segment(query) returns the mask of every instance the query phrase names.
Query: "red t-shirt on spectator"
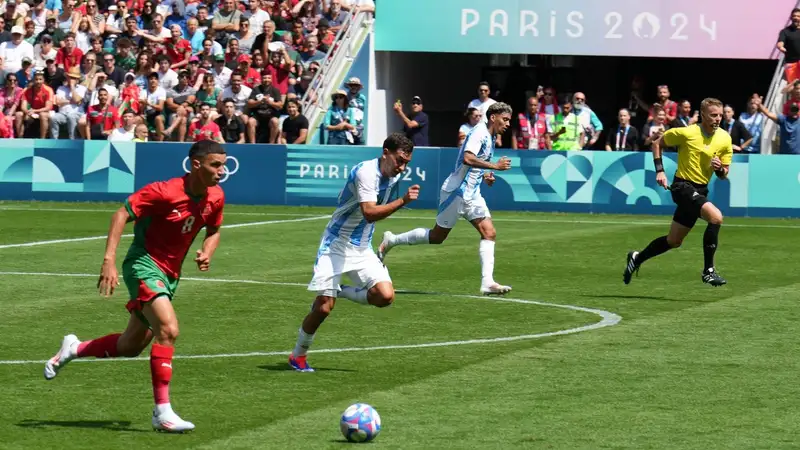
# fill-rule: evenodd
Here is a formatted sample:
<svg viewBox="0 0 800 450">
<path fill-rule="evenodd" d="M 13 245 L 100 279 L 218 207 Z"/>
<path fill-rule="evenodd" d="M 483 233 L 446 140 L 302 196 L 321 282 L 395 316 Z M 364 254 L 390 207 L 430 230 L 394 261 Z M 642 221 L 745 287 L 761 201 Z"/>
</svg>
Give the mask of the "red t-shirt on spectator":
<svg viewBox="0 0 800 450">
<path fill-rule="evenodd" d="M 200 121 L 191 122 L 189 129 L 189 136 L 195 143 L 204 140 L 215 140 L 216 136 L 221 136 L 221 132 L 218 126 L 215 122 L 211 121 L 202 126 Z"/>
<path fill-rule="evenodd" d="M 24 90 L 22 96 L 28 103 L 31 109 L 40 109 L 45 107 L 47 102 L 54 100 L 54 92 L 49 86 L 43 85 L 38 91 L 34 92 L 34 88 L 32 85 Z"/>
<path fill-rule="evenodd" d="M 165 52 L 170 61 L 171 65 L 178 64 L 186 59 L 186 53 L 191 54 L 192 51 L 191 44 L 188 40 L 182 38 L 175 44 L 171 39 L 164 44 Z"/>
<path fill-rule="evenodd" d="M 788 116 L 790 113 L 790 106 L 794 104 L 799 106 L 800 108 L 800 99 L 795 99 L 791 98 L 784 104 L 783 109 L 783 115 Z"/>
<path fill-rule="evenodd" d="M 83 56 L 83 52 L 79 48 L 75 47 L 70 55 L 69 51 L 64 47 L 57 51 L 56 60 L 56 65 L 64 65 L 64 71 L 67 72 L 73 67 L 79 67 L 80 62 Z"/>
<path fill-rule="evenodd" d="M 98 104 L 90 106 L 87 113 L 87 119 L 90 125 L 96 125 L 103 124 L 103 131 L 109 131 L 120 127 L 120 119 L 117 108 L 113 106 L 107 105 L 107 107 L 102 107 Z"/>
<path fill-rule="evenodd" d="M 668 100 L 665 105 L 663 105 L 666 115 L 672 117 L 677 117 L 677 112 L 678 104 L 672 100 Z M 650 117 L 655 117 L 654 111 L 652 106 L 648 113 Z"/>
<path fill-rule="evenodd" d="M 262 75 L 268 73 L 272 75 L 272 85 L 278 89 L 282 95 L 286 95 L 288 91 L 290 72 L 287 65 L 284 64 L 276 68 L 274 65 L 270 64 L 263 69 Z"/>
<path fill-rule="evenodd" d="M 253 88 L 261 84 L 261 75 L 258 70 L 251 67 L 249 67 L 246 75 L 243 80 L 243 84 L 252 89 Z"/>
</svg>

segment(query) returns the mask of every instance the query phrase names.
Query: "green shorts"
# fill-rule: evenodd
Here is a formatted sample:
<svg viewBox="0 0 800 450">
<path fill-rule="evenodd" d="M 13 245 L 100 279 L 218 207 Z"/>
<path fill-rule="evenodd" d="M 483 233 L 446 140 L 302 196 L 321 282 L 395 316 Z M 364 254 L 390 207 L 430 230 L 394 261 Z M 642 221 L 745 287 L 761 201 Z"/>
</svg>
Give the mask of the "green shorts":
<svg viewBox="0 0 800 450">
<path fill-rule="evenodd" d="M 126 306 L 127 310 L 149 326 L 148 322 L 141 311 L 144 304 L 162 296 L 168 297 L 171 302 L 178 286 L 179 279 L 170 277 L 159 268 L 151 258 L 146 256 L 124 260 L 123 265 L 123 280 L 128 290 L 130 299 Z"/>
</svg>

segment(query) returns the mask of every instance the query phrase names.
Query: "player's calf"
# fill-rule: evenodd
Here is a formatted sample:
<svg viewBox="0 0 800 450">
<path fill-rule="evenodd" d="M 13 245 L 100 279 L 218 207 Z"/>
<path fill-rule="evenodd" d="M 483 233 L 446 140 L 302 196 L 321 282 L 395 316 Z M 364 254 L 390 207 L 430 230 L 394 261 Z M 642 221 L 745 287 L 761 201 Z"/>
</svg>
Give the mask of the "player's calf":
<svg viewBox="0 0 800 450">
<path fill-rule="evenodd" d="M 380 282 L 368 291 L 368 300 L 369 304 L 378 307 L 388 307 L 394 302 L 395 292 L 392 284 L 388 282 Z"/>
</svg>

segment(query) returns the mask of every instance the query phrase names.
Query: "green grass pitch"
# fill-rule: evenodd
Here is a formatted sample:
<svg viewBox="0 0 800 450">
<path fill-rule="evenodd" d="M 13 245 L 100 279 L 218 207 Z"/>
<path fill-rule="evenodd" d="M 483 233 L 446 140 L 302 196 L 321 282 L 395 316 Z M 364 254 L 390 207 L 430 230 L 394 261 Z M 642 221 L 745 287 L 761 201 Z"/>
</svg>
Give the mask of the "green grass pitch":
<svg viewBox="0 0 800 450">
<path fill-rule="evenodd" d="M 314 296 L 305 290 L 330 208 L 226 207 L 226 225 L 254 224 L 223 229 L 221 245 L 208 273 L 200 274 L 189 259 L 174 303 L 182 329 L 175 353 L 199 358 L 176 359 L 171 392 L 174 410 L 198 427 L 191 435 L 168 435 L 151 431 L 152 394 L 147 360 L 74 361 L 49 383 L 42 376 L 43 365 L 70 331 L 83 340 L 122 330 L 127 321 L 124 286 L 110 300 L 99 297 L 95 290 L 105 239 L 71 240 L 104 236 L 115 204 L 0 203 L 0 449 L 155 448 L 250 449 L 343 448 L 337 420 L 346 406 L 359 401 L 373 405 L 383 418 L 383 431 L 370 448 L 416 449 L 537 448 L 556 449 L 797 448 L 800 404 L 798 400 L 800 292 L 795 266 L 800 220 L 728 219 L 722 229 L 716 267 L 730 284 L 715 289 L 701 283 L 703 224 L 689 236 L 682 248 L 647 262 L 629 287 L 621 282 L 626 253 L 667 232 L 669 217 L 497 213 L 496 279 L 515 288 L 506 300 L 476 297 L 479 287 L 478 236 L 468 223 L 461 222 L 442 246 L 395 247 L 386 261 L 399 293 L 392 308 L 363 307 L 342 299 L 317 335 L 313 350 L 309 360 L 319 371 L 309 375 L 288 370 L 286 353 L 293 347 L 298 327 Z M 433 224 L 433 211 L 405 210 L 378 224 L 373 243 L 376 247 L 384 230 L 398 232 Z M 590 326 L 604 320 L 597 313 L 548 305 L 572 305 L 605 312 L 608 326 L 559 336 L 550 333 Z M 119 251 L 119 265 L 131 238 L 124 238 Z M 32 247 L 15 245 L 42 241 L 57 241 Z"/>
</svg>

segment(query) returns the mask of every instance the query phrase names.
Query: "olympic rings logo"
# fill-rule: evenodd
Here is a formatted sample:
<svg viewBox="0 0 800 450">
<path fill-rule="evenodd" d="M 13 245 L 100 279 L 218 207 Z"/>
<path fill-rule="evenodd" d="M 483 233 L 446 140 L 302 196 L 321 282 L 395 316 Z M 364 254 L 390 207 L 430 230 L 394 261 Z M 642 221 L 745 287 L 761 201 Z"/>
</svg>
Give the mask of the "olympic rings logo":
<svg viewBox="0 0 800 450">
<path fill-rule="evenodd" d="M 237 158 L 233 156 L 226 156 L 226 162 L 223 171 L 223 175 L 220 180 L 220 183 L 223 183 L 229 179 L 229 177 L 237 173 L 239 169 L 239 162 Z M 183 169 L 187 174 L 190 170 L 187 164 L 190 161 L 188 156 L 184 158 L 182 165 Z M 232 168 L 229 168 L 229 164 Z"/>
</svg>

